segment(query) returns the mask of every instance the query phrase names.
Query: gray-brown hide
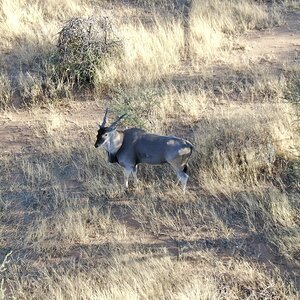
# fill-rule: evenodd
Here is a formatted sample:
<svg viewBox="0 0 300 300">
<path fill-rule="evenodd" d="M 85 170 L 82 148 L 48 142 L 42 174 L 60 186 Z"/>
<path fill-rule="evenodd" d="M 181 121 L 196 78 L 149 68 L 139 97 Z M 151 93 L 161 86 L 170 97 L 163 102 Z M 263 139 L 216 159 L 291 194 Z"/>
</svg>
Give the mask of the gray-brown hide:
<svg viewBox="0 0 300 300">
<path fill-rule="evenodd" d="M 139 128 L 132 128 L 121 131 L 116 129 L 117 122 L 121 120 L 125 115 L 122 116 L 111 125 L 105 128 L 107 109 L 103 121 L 99 128 L 97 138 L 95 145 L 96 148 L 101 146 L 107 151 L 109 162 L 120 164 L 124 169 L 125 187 L 128 188 L 128 179 L 130 174 L 133 174 L 135 182 L 137 179 L 137 166 L 139 163 L 156 164 L 161 164 L 168 163 L 172 166 L 176 173 L 178 178 L 182 184 L 185 191 L 188 178 L 187 171 L 187 164 L 192 152 L 193 146 L 189 141 L 172 136 L 163 136 L 154 134 L 150 134 Z"/>
</svg>

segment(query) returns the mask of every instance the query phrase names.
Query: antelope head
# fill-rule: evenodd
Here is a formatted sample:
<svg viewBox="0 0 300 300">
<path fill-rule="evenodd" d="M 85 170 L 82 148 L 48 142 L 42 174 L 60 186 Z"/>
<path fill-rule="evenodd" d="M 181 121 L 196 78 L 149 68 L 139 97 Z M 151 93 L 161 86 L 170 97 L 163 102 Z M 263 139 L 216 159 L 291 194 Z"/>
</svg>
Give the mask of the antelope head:
<svg viewBox="0 0 300 300">
<path fill-rule="evenodd" d="M 108 110 L 108 108 L 107 108 L 104 115 L 103 119 L 102 124 L 99 124 L 99 127 L 96 141 L 95 146 L 97 148 L 100 146 L 104 147 L 107 151 L 111 152 L 110 149 L 115 147 L 115 143 L 117 139 L 116 134 L 116 130 L 118 123 L 121 119 L 125 117 L 126 113 L 121 116 L 116 120 L 109 126 L 104 126 L 106 125 L 106 121 Z"/>
</svg>

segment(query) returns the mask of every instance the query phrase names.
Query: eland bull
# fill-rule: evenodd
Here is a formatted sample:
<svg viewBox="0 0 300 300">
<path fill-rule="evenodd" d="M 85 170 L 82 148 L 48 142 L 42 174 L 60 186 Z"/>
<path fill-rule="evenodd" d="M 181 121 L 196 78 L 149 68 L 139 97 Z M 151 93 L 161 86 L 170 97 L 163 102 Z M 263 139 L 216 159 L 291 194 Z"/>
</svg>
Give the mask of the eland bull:
<svg viewBox="0 0 300 300">
<path fill-rule="evenodd" d="M 119 163 L 124 169 L 124 176 L 125 188 L 128 188 L 128 181 L 130 174 L 133 174 L 134 180 L 137 183 L 137 165 L 140 163 L 144 163 L 156 165 L 167 163 L 169 163 L 175 171 L 177 176 L 183 187 L 184 192 L 189 177 L 187 174 L 187 164 L 193 149 L 193 145 L 186 140 L 173 136 L 165 136 L 148 133 L 141 129 L 137 128 L 132 128 L 122 131 L 117 129 L 118 122 L 127 115 L 125 114 L 121 116 L 109 126 L 106 126 L 106 121 L 108 110 L 107 108 L 102 122 L 99 126 L 95 147 L 97 148 L 101 146 L 106 150 L 108 157 L 108 161 L 112 163 Z"/>
</svg>

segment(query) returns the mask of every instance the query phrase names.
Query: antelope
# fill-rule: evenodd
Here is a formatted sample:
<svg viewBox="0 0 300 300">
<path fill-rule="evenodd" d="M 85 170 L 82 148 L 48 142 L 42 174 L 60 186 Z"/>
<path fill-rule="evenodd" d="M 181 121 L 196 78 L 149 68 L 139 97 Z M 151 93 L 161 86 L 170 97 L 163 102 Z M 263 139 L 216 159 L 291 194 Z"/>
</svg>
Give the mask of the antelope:
<svg viewBox="0 0 300 300">
<path fill-rule="evenodd" d="M 124 181 L 125 187 L 127 190 L 129 177 L 132 174 L 134 178 L 134 182 L 137 183 L 137 165 L 141 163 L 156 165 L 167 163 L 171 165 L 183 187 L 184 193 L 189 176 L 187 174 L 187 164 L 193 150 L 193 146 L 189 141 L 173 136 L 165 136 L 148 133 L 142 129 L 138 128 L 130 128 L 123 131 L 117 129 L 118 122 L 126 116 L 126 114 L 124 114 L 115 120 L 111 125 L 106 127 L 106 121 L 108 109 L 106 109 L 102 122 L 99 126 L 95 147 L 97 148 L 101 146 L 106 150 L 109 163 L 117 163 L 124 168 Z"/>
</svg>

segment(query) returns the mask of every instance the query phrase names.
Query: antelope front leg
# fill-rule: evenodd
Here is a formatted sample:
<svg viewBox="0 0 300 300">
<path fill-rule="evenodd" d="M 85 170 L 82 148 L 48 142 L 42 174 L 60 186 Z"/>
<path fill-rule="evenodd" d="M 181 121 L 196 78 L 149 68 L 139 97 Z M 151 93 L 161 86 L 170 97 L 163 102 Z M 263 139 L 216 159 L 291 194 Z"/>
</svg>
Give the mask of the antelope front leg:
<svg viewBox="0 0 300 300">
<path fill-rule="evenodd" d="M 183 189 L 183 193 L 185 194 L 187 182 L 189 177 L 185 172 L 181 171 L 182 172 L 177 172 L 177 176 L 179 181 L 181 182 Z"/>
<path fill-rule="evenodd" d="M 131 173 L 131 168 L 130 170 L 128 169 L 124 169 L 124 183 L 125 189 L 128 189 L 128 185 L 129 177 Z"/>
<path fill-rule="evenodd" d="M 132 172 L 134 179 L 134 183 L 136 186 L 138 182 L 137 173 L 137 166 L 134 166 L 132 170 Z"/>
</svg>

